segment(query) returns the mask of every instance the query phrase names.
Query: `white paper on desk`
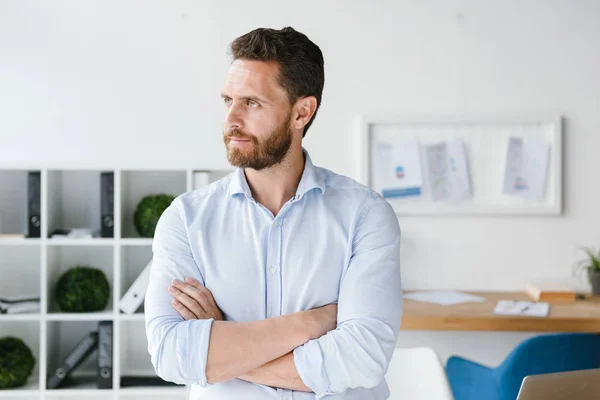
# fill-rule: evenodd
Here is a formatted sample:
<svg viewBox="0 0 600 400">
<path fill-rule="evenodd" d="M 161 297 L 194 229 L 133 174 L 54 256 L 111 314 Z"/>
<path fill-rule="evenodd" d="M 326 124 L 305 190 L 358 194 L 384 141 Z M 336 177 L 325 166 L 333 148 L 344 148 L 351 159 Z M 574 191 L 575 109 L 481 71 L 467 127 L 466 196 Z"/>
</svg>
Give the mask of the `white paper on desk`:
<svg viewBox="0 0 600 400">
<path fill-rule="evenodd" d="M 509 141 L 506 160 L 506 165 L 504 181 L 504 193 L 532 200 L 541 201 L 545 199 L 546 191 L 546 179 L 548 167 L 550 151 L 550 145 L 546 140 L 534 138 L 521 138 L 511 137 Z"/>
<path fill-rule="evenodd" d="M 448 305 L 466 303 L 473 303 L 484 302 L 486 299 L 482 297 L 472 295 L 464 293 L 451 291 L 429 291 L 425 292 L 408 293 L 403 296 L 406 299 L 423 302 L 433 303 L 443 305 Z"/>
<path fill-rule="evenodd" d="M 374 189 L 380 193 L 385 198 L 396 198 L 421 196 L 422 190 L 422 178 L 420 156 L 420 144 L 415 140 L 391 140 L 387 141 L 376 142 L 374 146 L 373 169 L 373 183 Z"/>
<path fill-rule="evenodd" d="M 470 198 L 472 194 L 467 155 L 463 141 L 459 139 L 452 140 L 432 145 L 425 146 L 425 154 L 428 184 L 431 192 L 431 197 L 433 201 L 444 201 L 456 203 Z"/>
<path fill-rule="evenodd" d="M 545 302 L 516 301 L 510 300 L 499 300 L 494 310 L 494 314 L 505 315 L 517 315 L 539 317 L 546 317 L 549 313 L 549 303 Z"/>
</svg>

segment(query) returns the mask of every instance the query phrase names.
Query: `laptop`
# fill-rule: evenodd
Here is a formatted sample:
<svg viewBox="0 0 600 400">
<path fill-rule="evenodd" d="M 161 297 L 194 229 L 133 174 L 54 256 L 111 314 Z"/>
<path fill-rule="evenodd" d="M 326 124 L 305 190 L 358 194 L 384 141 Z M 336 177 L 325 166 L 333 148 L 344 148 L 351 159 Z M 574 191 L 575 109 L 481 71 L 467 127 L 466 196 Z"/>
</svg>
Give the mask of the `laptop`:
<svg viewBox="0 0 600 400">
<path fill-rule="evenodd" d="M 565 399 L 574 400 L 596 400 L 600 398 L 600 369 L 588 369 L 573 371 L 547 374 L 533 375 L 525 377 L 523 381 L 518 395 L 517 400 L 561 400 Z"/>
</svg>

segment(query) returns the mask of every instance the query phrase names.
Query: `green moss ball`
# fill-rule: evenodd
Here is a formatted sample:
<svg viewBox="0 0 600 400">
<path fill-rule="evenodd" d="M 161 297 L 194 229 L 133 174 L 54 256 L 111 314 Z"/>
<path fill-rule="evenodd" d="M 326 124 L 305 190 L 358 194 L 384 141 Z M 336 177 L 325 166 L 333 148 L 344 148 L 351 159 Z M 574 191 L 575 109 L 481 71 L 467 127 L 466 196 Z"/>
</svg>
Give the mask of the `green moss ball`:
<svg viewBox="0 0 600 400">
<path fill-rule="evenodd" d="M 78 265 L 68 270 L 60 276 L 55 289 L 55 297 L 60 309 L 65 312 L 91 312 L 104 310 L 108 303 L 110 295 L 110 286 L 107 278 L 105 274 L 102 270 L 92 267 L 83 265 L 82 267 Z"/>
<path fill-rule="evenodd" d="M 19 338 L 11 336 L 0 338 L 0 389 L 7 389 L 14 388 L 25 385 L 28 379 L 32 374 L 36 361 L 35 357 L 29 347 Z"/>
<path fill-rule="evenodd" d="M 136 230 L 141 237 L 148 238 L 153 238 L 156 227 L 160 217 L 164 211 L 171 203 L 175 197 L 164 193 L 162 194 L 148 195 L 142 198 L 135 209 L 133 220 Z"/>
</svg>

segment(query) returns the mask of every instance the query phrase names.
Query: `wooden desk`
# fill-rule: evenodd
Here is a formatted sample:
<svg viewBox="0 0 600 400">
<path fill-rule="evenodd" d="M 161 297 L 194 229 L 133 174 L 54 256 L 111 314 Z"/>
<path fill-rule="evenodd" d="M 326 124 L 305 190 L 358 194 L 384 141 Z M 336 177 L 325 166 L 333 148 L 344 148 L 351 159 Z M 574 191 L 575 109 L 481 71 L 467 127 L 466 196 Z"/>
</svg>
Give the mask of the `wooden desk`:
<svg viewBox="0 0 600 400">
<path fill-rule="evenodd" d="M 595 332 L 600 333 L 600 298 L 590 298 L 583 300 L 578 300 L 574 303 L 550 303 L 550 312 L 548 317 L 507 316 L 492 314 L 498 300 L 532 300 L 523 292 L 463 292 L 487 298 L 487 301 L 480 303 L 470 303 L 444 306 L 430 303 L 420 302 L 404 299 L 403 317 L 400 330 L 442 330 L 465 331 L 523 331 L 546 332 Z"/>
</svg>

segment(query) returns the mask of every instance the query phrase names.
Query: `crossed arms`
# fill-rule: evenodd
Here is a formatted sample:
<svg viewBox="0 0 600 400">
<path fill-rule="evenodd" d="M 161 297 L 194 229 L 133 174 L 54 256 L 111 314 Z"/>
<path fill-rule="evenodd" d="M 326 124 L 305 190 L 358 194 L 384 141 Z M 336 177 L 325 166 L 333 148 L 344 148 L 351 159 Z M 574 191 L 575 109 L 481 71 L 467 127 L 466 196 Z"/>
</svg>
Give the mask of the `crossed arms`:
<svg viewBox="0 0 600 400">
<path fill-rule="evenodd" d="M 311 391 L 318 395 L 333 394 L 357 387 L 373 388 L 383 380 L 397 339 L 402 312 L 399 259 L 400 233 L 397 218 L 389 205 L 382 198 L 374 198 L 360 215 L 356 226 L 349 265 L 342 278 L 337 309 L 333 305 L 253 322 L 220 321 L 218 308 L 208 290 L 199 283 L 178 283 L 176 292 L 166 290 L 175 279 L 179 280 L 198 275 L 198 268 L 191 253 L 180 200 L 176 199 L 163 214 L 156 229 L 153 245 L 154 254 L 150 282 L 145 300 L 146 328 L 151 359 L 158 375 L 169 381 L 204 386 L 235 378 L 287 389 Z M 171 303 L 177 297 L 179 304 Z"/>
</svg>

